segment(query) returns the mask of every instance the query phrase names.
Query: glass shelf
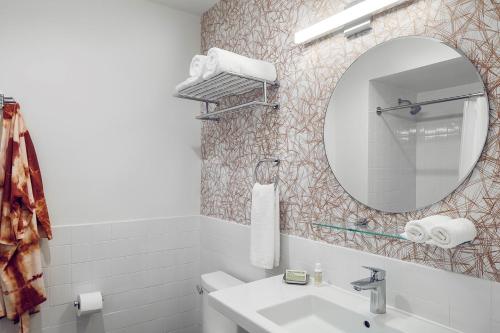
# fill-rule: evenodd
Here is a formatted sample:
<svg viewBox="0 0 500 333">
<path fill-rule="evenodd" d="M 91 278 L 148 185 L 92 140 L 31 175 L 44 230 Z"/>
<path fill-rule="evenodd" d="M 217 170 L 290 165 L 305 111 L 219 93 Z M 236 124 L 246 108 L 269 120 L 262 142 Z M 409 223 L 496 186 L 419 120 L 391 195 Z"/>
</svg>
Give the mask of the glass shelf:
<svg viewBox="0 0 500 333">
<path fill-rule="evenodd" d="M 380 236 L 398 239 L 403 240 L 407 240 L 405 237 L 401 235 L 404 231 L 402 226 L 382 226 L 377 224 L 373 221 L 368 221 L 363 219 L 351 220 L 346 220 L 334 218 L 330 218 L 330 219 L 312 223 L 313 226 L 338 230 L 365 234 L 375 236 Z"/>
</svg>

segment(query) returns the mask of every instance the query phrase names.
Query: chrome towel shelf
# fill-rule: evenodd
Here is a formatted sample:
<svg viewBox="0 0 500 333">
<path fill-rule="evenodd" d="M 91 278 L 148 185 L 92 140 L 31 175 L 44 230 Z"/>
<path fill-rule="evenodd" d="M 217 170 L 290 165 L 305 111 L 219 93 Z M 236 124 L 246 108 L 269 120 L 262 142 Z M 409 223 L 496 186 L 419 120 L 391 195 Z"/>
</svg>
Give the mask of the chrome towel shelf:
<svg viewBox="0 0 500 333">
<path fill-rule="evenodd" d="M 230 72 L 222 72 L 216 76 L 180 90 L 175 97 L 204 102 L 206 105 L 206 112 L 195 118 L 202 120 L 219 120 L 219 116 L 226 113 L 235 112 L 257 106 L 264 106 L 271 107 L 275 109 L 279 109 L 279 104 L 275 103 L 269 103 L 267 93 L 268 87 L 279 87 L 278 81 L 269 81 Z M 262 89 L 262 101 L 253 101 L 222 109 L 213 112 L 209 112 L 209 104 L 214 104 L 218 106 L 220 99 L 227 96 L 244 94 L 258 88 Z"/>
</svg>

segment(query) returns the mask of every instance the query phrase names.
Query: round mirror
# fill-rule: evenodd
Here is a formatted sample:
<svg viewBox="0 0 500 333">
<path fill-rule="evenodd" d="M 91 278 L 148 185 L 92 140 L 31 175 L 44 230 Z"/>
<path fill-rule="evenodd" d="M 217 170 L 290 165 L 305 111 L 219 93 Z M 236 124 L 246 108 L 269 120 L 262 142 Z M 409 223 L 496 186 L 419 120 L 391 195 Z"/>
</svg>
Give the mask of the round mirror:
<svg viewBox="0 0 500 333">
<path fill-rule="evenodd" d="M 484 85 L 478 72 L 469 60 L 460 52 L 435 39 L 420 37 L 402 37 L 380 44 L 360 56 L 343 75 L 335 88 L 326 113 L 324 129 L 324 140 L 327 157 L 336 178 L 347 192 L 363 204 L 378 210 L 390 212 L 404 212 L 416 210 L 437 202 L 449 194 L 468 176 L 480 156 L 487 136 L 489 108 Z"/>
</svg>

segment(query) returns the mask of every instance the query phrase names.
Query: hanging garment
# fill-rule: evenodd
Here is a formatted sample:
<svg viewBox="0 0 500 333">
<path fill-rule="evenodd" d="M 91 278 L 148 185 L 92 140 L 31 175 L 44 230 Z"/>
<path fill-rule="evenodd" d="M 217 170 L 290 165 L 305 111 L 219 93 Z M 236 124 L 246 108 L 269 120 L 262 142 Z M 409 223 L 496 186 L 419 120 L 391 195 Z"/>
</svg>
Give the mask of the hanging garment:
<svg viewBox="0 0 500 333">
<path fill-rule="evenodd" d="M 46 300 L 41 263 L 40 242 L 40 237 L 52 238 L 51 227 L 44 195 L 41 175 L 33 143 L 24 123 L 18 104 L 6 104 L 3 109 L 2 137 L 0 144 L 0 193 L 1 197 L 0 230 L 0 318 L 5 317 L 20 323 L 20 332 L 25 333 L 29 331 L 29 315 L 38 311 L 38 306 Z"/>
</svg>

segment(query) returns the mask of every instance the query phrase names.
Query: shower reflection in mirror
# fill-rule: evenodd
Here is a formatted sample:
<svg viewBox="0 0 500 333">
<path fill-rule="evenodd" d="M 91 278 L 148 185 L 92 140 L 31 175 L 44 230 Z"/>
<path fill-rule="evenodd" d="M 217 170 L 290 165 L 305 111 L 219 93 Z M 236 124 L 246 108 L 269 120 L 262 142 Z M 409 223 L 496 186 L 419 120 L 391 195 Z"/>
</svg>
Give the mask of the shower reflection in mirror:
<svg viewBox="0 0 500 333">
<path fill-rule="evenodd" d="M 356 199 L 375 209 L 391 212 L 407 212 L 427 206 L 442 199 L 455 189 L 471 172 L 482 151 L 486 138 L 488 126 L 488 104 L 483 82 L 474 66 L 462 53 L 437 40 L 419 37 L 403 37 L 386 42 L 369 50 L 358 58 L 344 74 L 336 86 L 327 111 L 324 133 L 325 146 L 329 162 L 336 177 L 344 188 Z"/>
</svg>

